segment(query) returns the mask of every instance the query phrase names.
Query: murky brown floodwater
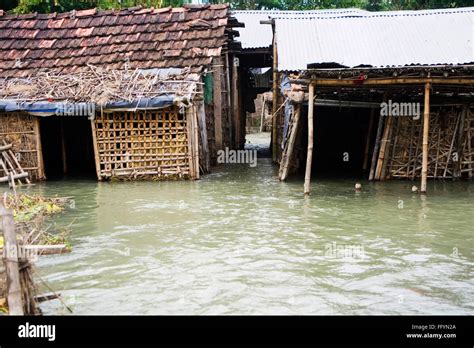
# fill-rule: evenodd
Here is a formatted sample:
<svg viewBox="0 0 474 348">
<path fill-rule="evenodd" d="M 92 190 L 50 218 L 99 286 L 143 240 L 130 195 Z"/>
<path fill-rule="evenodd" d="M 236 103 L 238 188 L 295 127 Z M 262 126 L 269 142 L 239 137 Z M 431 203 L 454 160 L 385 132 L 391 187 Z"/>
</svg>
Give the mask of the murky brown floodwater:
<svg viewBox="0 0 474 348">
<path fill-rule="evenodd" d="M 354 180 L 314 180 L 312 198 L 303 200 L 301 177 L 282 184 L 273 174 L 276 170 L 267 159 L 259 159 L 256 169 L 243 165 L 225 165 L 196 182 L 153 182 L 97 183 L 93 181 L 72 181 L 48 182 L 29 189 L 47 195 L 72 196 L 76 202 L 76 209 L 70 209 L 56 220 L 66 225 L 74 219 L 71 254 L 41 257 L 38 264 L 40 273 L 59 292 L 77 314 L 474 314 L 474 185 L 464 182 L 430 182 L 427 199 L 410 193 L 411 182 L 363 183 L 364 191 L 358 194 L 353 191 Z M 47 314 L 66 313 L 57 300 L 42 305 Z"/>
</svg>

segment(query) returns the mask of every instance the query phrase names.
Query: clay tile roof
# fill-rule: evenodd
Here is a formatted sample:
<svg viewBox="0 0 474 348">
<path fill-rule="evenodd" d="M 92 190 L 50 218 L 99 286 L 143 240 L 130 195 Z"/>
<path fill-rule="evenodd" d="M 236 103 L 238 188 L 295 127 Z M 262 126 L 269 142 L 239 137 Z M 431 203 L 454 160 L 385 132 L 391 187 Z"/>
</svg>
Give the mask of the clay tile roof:
<svg viewBox="0 0 474 348">
<path fill-rule="evenodd" d="M 79 71 L 81 67 L 91 64 L 120 68 L 126 64 L 139 68 L 190 68 L 195 71 L 210 63 L 213 57 L 220 55 L 227 40 L 226 27 L 228 23 L 229 9 L 224 3 L 214 5 L 186 5 L 180 8 L 150 8 L 134 7 L 126 9 L 101 11 L 96 9 L 73 11 L 67 13 L 10 15 L 0 9 L 0 77 L 21 77 L 33 75 L 37 70 L 42 68 L 60 71 Z"/>
</svg>

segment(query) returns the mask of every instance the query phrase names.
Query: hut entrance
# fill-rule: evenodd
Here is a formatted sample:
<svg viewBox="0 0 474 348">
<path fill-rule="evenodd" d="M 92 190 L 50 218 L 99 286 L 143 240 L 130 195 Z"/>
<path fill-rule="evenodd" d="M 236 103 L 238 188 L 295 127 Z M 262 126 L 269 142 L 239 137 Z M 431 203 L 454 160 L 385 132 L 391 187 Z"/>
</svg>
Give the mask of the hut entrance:
<svg viewBox="0 0 474 348">
<path fill-rule="evenodd" d="M 364 173 L 364 161 L 367 156 L 368 162 L 370 168 L 370 153 L 366 153 L 367 141 L 368 135 L 370 138 L 370 144 L 373 144 L 374 128 L 373 124 L 371 134 L 368 134 L 371 112 L 370 108 L 343 108 L 318 106 L 315 108 L 314 129 L 314 148 L 312 166 L 312 172 L 316 176 L 347 177 L 362 177 Z M 303 135 L 302 157 L 301 155 L 302 163 L 301 170 L 305 170 L 304 160 L 306 157 L 307 141 L 307 137 Z M 302 134 L 307 135 L 307 118 L 304 117 Z M 371 145 L 368 149 L 373 149 Z"/>
<path fill-rule="evenodd" d="M 95 166 L 91 125 L 90 121 L 85 117 L 52 117 L 40 117 L 40 123 L 41 139 L 43 158 L 46 177 L 49 179 L 59 178 L 64 176 L 87 177 L 92 177 L 96 175 Z"/>
</svg>

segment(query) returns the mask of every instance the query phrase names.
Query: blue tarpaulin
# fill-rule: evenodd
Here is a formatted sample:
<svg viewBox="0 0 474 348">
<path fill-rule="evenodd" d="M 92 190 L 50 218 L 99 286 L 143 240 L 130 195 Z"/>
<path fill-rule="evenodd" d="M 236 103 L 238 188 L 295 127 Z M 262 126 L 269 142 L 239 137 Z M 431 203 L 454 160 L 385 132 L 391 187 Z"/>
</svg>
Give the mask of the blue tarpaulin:
<svg viewBox="0 0 474 348">
<path fill-rule="evenodd" d="M 81 107 L 86 110 L 90 103 L 75 103 L 53 102 L 47 102 L 43 101 L 37 102 L 19 102 L 8 100 L 0 100 L 0 112 L 9 112 L 22 111 L 41 116 L 49 116 L 57 114 L 64 114 L 64 110 L 73 109 L 81 109 Z M 131 102 L 125 101 L 108 103 L 101 109 L 106 112 L 110 110 L 139 110 L 168 108 L 173 105 L 175 101 L 175 97 L 171 96 L 161 96 L 153 98 L 145 98 Z M 70 108 L 71 104 L 75 108 Z M 100 109 L 98 106 L 96 109 Z"/>
</svg>

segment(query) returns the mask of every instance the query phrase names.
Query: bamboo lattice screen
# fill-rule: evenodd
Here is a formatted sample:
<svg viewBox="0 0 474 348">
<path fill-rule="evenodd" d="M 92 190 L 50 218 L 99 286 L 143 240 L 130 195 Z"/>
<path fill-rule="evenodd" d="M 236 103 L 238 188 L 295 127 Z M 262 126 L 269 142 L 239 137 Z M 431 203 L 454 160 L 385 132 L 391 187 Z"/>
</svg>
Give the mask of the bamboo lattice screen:
<svg viewBox="0 0 474 348">
<path fill-rule="evenodd" d="M 38 143 L 39 139 L 39 123 L 37 117 L 21 113 L 10 113 L 6 114 L 0 114 L 0 143 L 3 144 L 3 141 L 14 146 L 12 148 L 16 158 L 24 170 L 29 173 L 29 178 L 33 180 L 43 179 L 42 170 L 38 164 L 41 160 L 41 149 Z M 0 166 L 0 177 L 7 175 L 3 168 Z"/>
<path fill-rule="evenodd" d="M 472 177 L 473 163 L 472 141 L 474 129 L 472 125 L 474 114 L 469 107 L 466 111 L 460 107 L 444 108 L 433 110 L 431 116 L 429 134 L 428 178 L 452 178 L 466 176 Z M 388 162 L 388 175 L 392 177 L 413 179 L 421 175 L 422 161 L 422 121 L 405 117 L 395 118 L 391 126 L 388 149 L 390 152 Z"/>
<path fill-rule="evenodd" d="M 97 155 L 96 160 L 98 167 L 97 173 L 100 178 L 115 177 L 125 179 L 134 179 L 142 177 L 164 178 L 169 177 L 188 177 L 190 173 L 189 168 L 189 157 L 186 115 L 180 112 L 176 106 L 162 110 L 130 112 L 117 112 L 100 115 L 93 122 L 95 134 Z"/>
</svg>

